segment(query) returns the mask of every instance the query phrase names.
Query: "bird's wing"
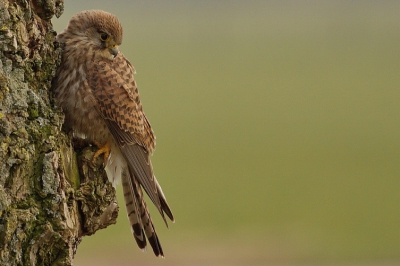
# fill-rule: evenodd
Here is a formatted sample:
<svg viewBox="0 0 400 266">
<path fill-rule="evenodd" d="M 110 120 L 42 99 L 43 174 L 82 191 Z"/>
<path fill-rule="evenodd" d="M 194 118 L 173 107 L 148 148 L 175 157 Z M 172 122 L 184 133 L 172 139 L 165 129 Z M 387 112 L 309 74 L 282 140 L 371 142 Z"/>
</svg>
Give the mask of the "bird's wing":
<svg viewBox="0 0 400 266">
<path fill-rule="evenodd" d="M 153 132 L 142 109 L 137 86 L 134 77 L 135 70 L 128 60 L 120 53 L 119 53 L 113 61 L 98 61 L 94 62 L 88 72 L 87 81 L 98 103 L 100 114 L 106 119 L 116 123 L 118 131 L 127 132 L 126 139 L 120 139 L 129 144 L 137 143 L 145 148 L 147 152 L 152 153 L 155 147 L 155 137 Z"/>
<path fill-rule="evenodd" d="M 103 117 L 111 133 L 116 141 L 119 145 L 133 175 L 144 189 L 163 217 L 165 212 L 172 221 L 173 216 L 157 181 L 154 176 L 150 159 L 150 155 L 153 151 L 155 147 L 155 137 L 150 125 L 142 109 L 138 91 L 134 77 L 135 70 L 128 60 L 120 53 L 111 61 L 96 61 L 88 72 L 87 79 L 89 85 L 97 102 L 98 110 Z"/>
<path fill-rule="evenodd" d="M 171 211 L 164 195 L 158 182 L 153 173 L 150 157 L 149 153 L 142 146 L 137 143 L 131 144 L 127 144 L 124 140 L 132 137 L 126 132 L 122 132 L 118 128 L 117 124 L 110 120 L 106 120 L 106 123 L 112 134 L 117 141 L 120 146 L 121 151 L 128 163 L 130 171 L 139 182 L 155 205 L 163 218 L 167 225 L 164 215 L 165 212 L 169 218 L 174 221 L 173 215 Z"/>
</svg>

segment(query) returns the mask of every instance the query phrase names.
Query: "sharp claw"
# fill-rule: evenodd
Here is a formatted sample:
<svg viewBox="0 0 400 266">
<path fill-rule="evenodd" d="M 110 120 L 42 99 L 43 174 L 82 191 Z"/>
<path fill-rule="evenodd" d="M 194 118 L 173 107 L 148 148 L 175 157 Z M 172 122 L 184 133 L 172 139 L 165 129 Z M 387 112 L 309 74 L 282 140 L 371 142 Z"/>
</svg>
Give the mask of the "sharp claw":
<svg viewBox="0 0 400 266">
<path fill-rule="evenodd" d="M 110 153 L 111 147 L 109 142 L 107 142 L 103 145 L 97 142 L 95 142 L 95 145 L 99 148 L 95 153 L 93 156 L 92 161 L 93 163 L 100 155 L 104 154 L 103 161 L 104 165 L 106 165 L 107 164 Z"/>
</svg>

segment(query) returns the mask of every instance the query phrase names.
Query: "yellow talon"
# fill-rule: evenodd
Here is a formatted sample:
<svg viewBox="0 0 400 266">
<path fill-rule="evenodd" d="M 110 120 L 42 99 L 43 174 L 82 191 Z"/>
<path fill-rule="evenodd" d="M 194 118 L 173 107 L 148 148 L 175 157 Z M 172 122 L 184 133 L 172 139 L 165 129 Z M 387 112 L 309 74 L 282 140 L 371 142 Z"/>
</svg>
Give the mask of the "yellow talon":
<svg viewBox="0 0 400 266">
<path fill-rule="evenodd" d="M 107 142 L 103 145 L 97 142 L 94 142 L 95 145 L 99 148 L 95 153 L 93 156 L 92 161 L 93 163 L 96 159 L 96 158 L 103 154 L 104 154 L 103 161 L 105 166 L 106 164 L 107 166 L 107 162 L 110 154 L 111 149 L 110 144 L 111 143 Z"/>
</svg>

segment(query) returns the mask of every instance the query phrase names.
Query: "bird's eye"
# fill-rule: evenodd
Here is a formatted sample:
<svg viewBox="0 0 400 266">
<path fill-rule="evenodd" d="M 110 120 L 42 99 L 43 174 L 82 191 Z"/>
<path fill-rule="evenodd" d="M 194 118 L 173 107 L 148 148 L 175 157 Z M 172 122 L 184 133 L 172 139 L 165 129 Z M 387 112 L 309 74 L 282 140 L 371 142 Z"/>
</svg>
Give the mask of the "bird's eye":
<svg viewBox="0 0 400 266">
<path fill-rule="evenodd" d="M 109 35 L 105 33 L 101 33 L 100 35 L 100 39 L 103 41 L 107 41 L 109 39 Z"/>
</svg>

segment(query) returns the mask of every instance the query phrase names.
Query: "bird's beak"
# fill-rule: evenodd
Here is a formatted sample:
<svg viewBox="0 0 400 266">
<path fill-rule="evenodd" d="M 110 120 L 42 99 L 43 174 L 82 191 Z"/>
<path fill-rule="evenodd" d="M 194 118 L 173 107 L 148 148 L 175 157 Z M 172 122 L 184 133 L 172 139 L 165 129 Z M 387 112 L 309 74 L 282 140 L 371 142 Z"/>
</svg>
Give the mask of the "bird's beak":
<svg viewBox="0 0 400 266">
<path fill-rule="evenodd" d="M 116 57 L 119 51 L 119 49 L 118 45 L 115 45 L 111 47 L 110 50 L 111 54 L 115 57 Z"/>
</svg>

